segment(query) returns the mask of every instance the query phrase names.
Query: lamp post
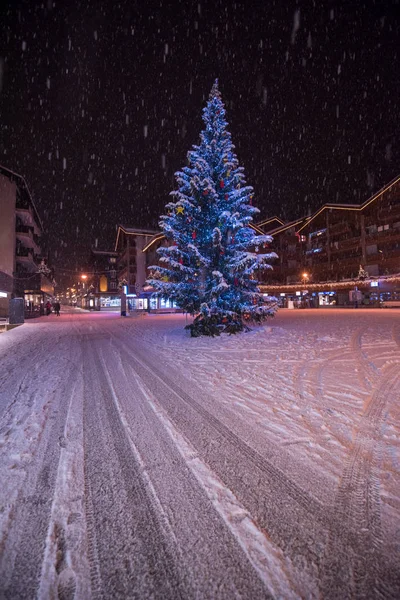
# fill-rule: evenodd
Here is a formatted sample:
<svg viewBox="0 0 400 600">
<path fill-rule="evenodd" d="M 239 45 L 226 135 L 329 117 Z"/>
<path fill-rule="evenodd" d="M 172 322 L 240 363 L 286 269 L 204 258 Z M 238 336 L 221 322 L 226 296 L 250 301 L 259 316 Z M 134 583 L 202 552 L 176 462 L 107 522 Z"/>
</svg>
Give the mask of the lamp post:
<svg viewBox="0 0 400 600">
<path fill-rule="evenodd" d="M 309 274 L 305 272 L 303 272 L 302 275 L 302 282 L 304 285 L 307 284 L 309 278 Z"/>
</svg>

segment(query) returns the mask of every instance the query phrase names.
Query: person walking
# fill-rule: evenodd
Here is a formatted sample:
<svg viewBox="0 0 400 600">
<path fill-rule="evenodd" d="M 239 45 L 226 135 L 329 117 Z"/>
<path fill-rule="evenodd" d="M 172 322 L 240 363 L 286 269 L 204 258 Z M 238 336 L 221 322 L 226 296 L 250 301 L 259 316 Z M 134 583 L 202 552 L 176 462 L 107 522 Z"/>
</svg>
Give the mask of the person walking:
<svg viewBox="0 0 400 600">
<path fill-rule="evenodd" d="M 55 302 L 54 307 L 54 311 L 55 309 L 56 316 L 60 316 L 60 304 L 57 300 L 57 302 Z"/>
<path fill-rule="evenodd" d="M 51 303 L 49 302 L 51 301 L 47 301 L 46 305 L 45 306 L 46 310 L 46 314 L 47 316 L 50 315 L 52 307 Z"/>
</svg>

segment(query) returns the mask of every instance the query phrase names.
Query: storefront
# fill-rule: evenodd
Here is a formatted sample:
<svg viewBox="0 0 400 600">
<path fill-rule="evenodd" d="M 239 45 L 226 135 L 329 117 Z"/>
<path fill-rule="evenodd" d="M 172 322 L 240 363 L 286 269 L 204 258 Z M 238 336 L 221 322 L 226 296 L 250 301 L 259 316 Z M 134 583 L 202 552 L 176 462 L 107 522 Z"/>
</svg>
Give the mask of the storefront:
<svg viewBox="0 0 400 600">
<path fill-rule="evenodd" d="M 130 311 L 145 311 L 154 313 L 181 312 L 181 310 L 174 301 L 159 296 L 154 292 L 142 292 L 139 296 L 133 295 L 127 295 L 128 306 Z"/>
<path fill-rule="evenodd" d="M 375 278 L 344 280 L 336 282 L 298 284 L 259 286 L 262 293 L 277 296 L 280 307 L 304 308 L 321 307 L 360 307 L 364 306 L 373 307 L 395 307 L 400 306 L 400 274 L 388 276 L 383 276 Z"/>
<path fill-rule="evenodd" d="M 318 306 L 323 307 L 328 307 L 337 306 L 338 302 L 337 293 L 334 291 L 324 291 L 322 292 L 318 292 Z"/>
<path fill-rule="evenodd" d="M 90 293 L 82 297 L 82 308 L 87 310 L 106 311 L 119 311 L 121 307 L 121 299 L 120 294 Z"/>
</svg>

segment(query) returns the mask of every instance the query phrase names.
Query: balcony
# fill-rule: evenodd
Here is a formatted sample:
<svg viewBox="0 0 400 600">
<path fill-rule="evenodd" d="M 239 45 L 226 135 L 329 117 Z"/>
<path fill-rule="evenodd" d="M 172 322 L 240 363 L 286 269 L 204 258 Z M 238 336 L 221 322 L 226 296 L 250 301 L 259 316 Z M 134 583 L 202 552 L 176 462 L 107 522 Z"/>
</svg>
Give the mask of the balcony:
<svg viewBox="0 0 400 600">
<path fill-rule="evenodd" d="M 381 231 L 377 231 L 371 234 L 366 234 L 366 240 L 367 244 L 375 243 L 379 243 L 381 245 L 386 242 L 400 241 L 400 229 L 389 229 Z"/>
<path fill-rule="evenodd" d="M 329 227 L 329 231 L 330 237 L 347 233 L 350 231 L 350 225 L 346 222 L 338 222 L 340 223 L 330 224 Z"/>
<path fill-rule="evenodd" d="M 17 263 L 23 265 L 23 268 L 28 269 L 31 273 L 37 271 L 39 259 L 38 255 L 36 255 L 33 249 L 25 247 L 21 245 L 16 248 L 16 259 Z"/>
<path fill-rule="evenodd" d="M 40 249 L 40 237 L 34 233 L 34 228 L 17 222 L 16 229 L 17 238 L 21 240 L 26 243 L 29 242 L 30 246 L 34 245 L 34 250 L 36 254 L 40 254 L 41 250 Z"/>
</svg>

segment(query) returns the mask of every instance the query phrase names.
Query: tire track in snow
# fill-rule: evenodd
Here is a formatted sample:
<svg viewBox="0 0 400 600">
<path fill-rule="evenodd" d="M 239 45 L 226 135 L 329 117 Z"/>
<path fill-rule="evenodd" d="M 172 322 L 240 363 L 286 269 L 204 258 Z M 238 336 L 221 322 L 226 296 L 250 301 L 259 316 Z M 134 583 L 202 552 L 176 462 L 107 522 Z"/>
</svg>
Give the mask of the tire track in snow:
<svg viewBox="0 0 400 600">
<path fill-rule="evenodd" d="M 82 368 L 76 380 L 68 412 L 64 433 L 60 439 L 61 453 L 55 487 L 51 518 L 49 526 L 38 597 L 43 598 L 58 598 L 62 600 L 72 600 L 76 598 L 82 598 L 89 600 L 92 596 L 90 586 L 89 568 L 87 556 L 87 545 L 86 524 L 84 519 L 85 497 L 83 469 L 83 408 L 82 403 L 83 393 Z"/>
<path fill-rule="evenodd" d="M 396 325 L 393 326 L 392 331 L 392 338 L 400 350 L 400 326 L 396 324 Z"/>
<path fill-rule="evenodd" d="M 367 355 L 362 348 L 362 337 L 367 329 L 365 328 L 358 328 L 352 335 L 350 341 L 350 347 L 353 352 L 356 359 L 357 369 L 357 373 L 360 383 L 365 388 L 363 389 L 371 390 L 378 380 L 380 374 L 379 370 L 373 362 L 369 360 Z"/>
<path fill-rule="evenodd" d="M 74 390 L 75 371 L 70 371 L 60 387 L 53 392 L 49 400 L 50 406 L 49 415 L 37 444 L 35 454 L 19 492 L 12 514 L 12 518 L 3 541 L 2 556 L 0 564 L 0 579 L 4 598 L 12 600 L 16 598 L 32 598 L 36 597 L 45 545 L 45 541 L 50 518 L 60 453 L 59 441 L 64 431 L 70 399 L 65 397 L 65 390 Z"/>
<path fill-rule="evenodd" d="M 309 597 L 311 597 L 312 582 L 305 584 L 304 575 L 293 571 L 289 561 L 280 550 L 273 546 L 261 530 L 257 528 L 250 516 L 231 491 L 223 485 L 200 459 L 194 449 L 186 439 L 181 436 L 151 393 L 146 391 L 149 403 L 152 408 L 162 422 L 171 437 L 177 445 L 179 451 L 218 512 L 222 517 L 227 527 L 237 540 L 254 568 L 275 597 L 294 598 L 304 595 L 306 590 Z M 303 594 L 298 591 L 304 586 Z"/>
<path fill-rule="evenodd" d="M 199 482 L 176 443 L 176 438 L 172 438 L 159 411 L 155 409 L 148 391 L 132 367 L 131 362 L 120 354 L 119 348 L 113 345 L 111 353 L 109 347 L 101 351 L 103 365 L 108 380 L 113 388 L 121 417 L 130 438 L 153 502 L 167 532 L 167 537 L 173 541 L 173 553 L 184 578 L 189 577 L 193 591 L 187 597 L 200 598 L 231 598 L 236 597 L 271 598 L 264 584 L 265 578 L 260 578 L 248 560 L 231 528 L 227 528 L 220 514 Z M 285 573 L 277 585 L 281 589 L 290 590 L 286 597 L 292 597 L 290 587 L 285 587 Z M 261 555 L 259 535 L 253 546 L 254 553 Z M 218 486 L 218 495 L 223 495 L 223 487 Z M 290 570 L 290 561 L 284 561 L 285 566 Z M 276 568 L 272 566 L 273 576 L 276 576 Z M 276 550 L 272 562 L 276 562 Z M 196 460 L 191 452 L 191 461 Z M 245 519 L 244 511 L 240 515 Z"/>
<path fill-rule="evenodd" d="M 380 517 L 379 477 L 380 461 L 381 425 L 386 402 L 400 402 L 400 365 L 396 363 L 388 366 L 382 370 L 381 380 L 372 392 L 366 406 L 355 435 L 353 445 L 345 466 L 333 509 L 333 518 L 336 522 L 325 555 L 321 585 L 321 592 L 324 598 L 343 598 L 347 597 L 364 598 L 371 597 L 393 599 L 400 597 L 400 570 L 398 565 L 389 564 L 387 555 L 384 559 L 381 553 L 382 536 Z"/>
<path fill-rule="evenodd" d="M 330 403 L 326 400 L 324 390 L 324 372 L 333 365 L 336 360 L 349 360 L 353 359 L 356 365 L 357 374 L 363 389 L 370 390 L 373 384 L 379 377 L 379 371 L 372 361 L 370 361 L 360 345 L 365 328 L 358 328 L 351 336 L 348 350 L 344 349 L 330 353 L 330 355 L 321 359 L 317 364 L 310 369 L 310 395 L 313 400 L 308 402 L 304 410 L 303 416 L 317 443 L 323 446 L 326 440 L 326 435 L 321 434 L 320 426 L 315 426 L 308 413 L 313 407 L 322 412 L 325 427 L 330 429 L 331 434 L 337 439 L 342 446 L 346 447 L 348 443 L 347 439 L 340 430 L 332 430 L 332 411 Z M 303 373 L 305 379 L 307 361 L 304 361 L 303 366 L 299 368 L 298 373 Z M 299 378 L 293 383 L 295 385 L 300 383 L 300 388 L 303 390 L 303 385 Z M 306 398 L 302 390 L 301 397 Z"/>
<path fill-rule="evenodd" d="M 302 567 L 309 574 L 317 568 L 329 527 L 327 522 L 328 516 L 324 508 L 312 495 L 300 488 L 297 484 L 229 429 L 217 418 L 163 374 L 139 352 L 134 353 L 125 347 L 121 347 L 121 354 L 125 353 L 139 376 L 150 390 L 155 394 L 171 422 L 191 442 L 199 456 L 218 477 L 236 496 L 260 528 L 291 557 L 296 568 Z"/>
<path fill-rule="evenodd" d="M 143 469 L 133 451 L 128 435 L 117 406 L 113 389 L 104 371 L 96 342 L 89 334 L 85 343 L 84 386 L 84 414 L 85 482 L 89 545 L 89 559 L 92 577 L 93 597 L 119 599 L 126 598 L 153 597 L 173 600 L 190 596 L 176 573 L 176 566 L 170 550 L 171 544 L 160 521 L 143 476 Z"/>
</svg>

